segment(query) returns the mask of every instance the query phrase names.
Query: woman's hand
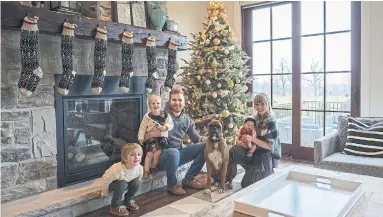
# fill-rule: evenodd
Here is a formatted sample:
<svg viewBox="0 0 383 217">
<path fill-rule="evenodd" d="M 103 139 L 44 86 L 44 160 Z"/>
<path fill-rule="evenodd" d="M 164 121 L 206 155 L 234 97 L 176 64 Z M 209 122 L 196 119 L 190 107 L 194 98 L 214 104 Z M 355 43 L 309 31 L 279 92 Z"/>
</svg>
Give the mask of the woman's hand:
<svg viewBox="0 0 383 217">
<path fill-rule="evenodd" d="M 246 141 L 246 143 L 249 142 L 253 142 L 254 137 L 249 135 L 242 135 L 242 137 L 245 143 Z"/>
<path fill-rule="evenodd" d="M 143 139 L 139 139 L 138 141 L 140 145 L 143 145 L 144 140 Z"/>
</svg>

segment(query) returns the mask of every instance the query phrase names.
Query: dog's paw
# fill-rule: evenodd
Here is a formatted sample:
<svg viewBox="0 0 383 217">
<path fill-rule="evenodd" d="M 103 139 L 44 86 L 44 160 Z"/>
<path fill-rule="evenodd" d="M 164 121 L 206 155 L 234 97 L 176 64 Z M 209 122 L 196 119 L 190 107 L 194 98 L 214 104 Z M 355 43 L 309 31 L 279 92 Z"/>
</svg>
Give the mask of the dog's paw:
<svg viewBox="0 0 383 217">
<path fill-rule="evenodd" d="M 209 189 L 205 189 L 204 193 L 207 194 L 211 194 L 211 190 Z"/>
<path fill-rule="evenodd" d="M 230 182 L 227 184 L 229 189 L 233 189 L 233 184 Z"/>
<path fill-rule="evenodd" d="M 215 182 L 214 185 L 216 187 L 218 187 L 219 186 L 219 182 Z"/>
<path fill-rule="evenodd" d="M 220 188 L 218 191 L 218 193 L 222 194 L 223 192 L 224 194 L 224 189 Z"/>
</svg>

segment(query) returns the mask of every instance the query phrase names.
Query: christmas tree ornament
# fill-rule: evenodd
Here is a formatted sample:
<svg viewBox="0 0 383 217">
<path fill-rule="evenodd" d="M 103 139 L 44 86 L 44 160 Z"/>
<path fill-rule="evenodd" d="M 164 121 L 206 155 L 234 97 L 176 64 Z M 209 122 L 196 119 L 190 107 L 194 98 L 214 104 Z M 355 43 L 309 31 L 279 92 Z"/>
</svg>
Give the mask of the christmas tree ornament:
<svg viewBox="0 0 383 217">
<path fill-rule="evenodd" d="M 220 88 L 221 88 L 222 84 L 221 86 L 221 83 L 217 83 L 217 87 Z"/>
<path fill-rule="evenodd" d="M 147 39 L 146 44 L 146 48 L 148 67 L 148 75 L 146 83 L 146 86 L 145 84 L 148 93 L 151 93 L 153 89 L 153 82 L 157 79 L 159 78 L 157 71 L 156 64 L 156 51 L 155 53 L 156 47 L 156 38 L 152 36 L 149 36 Z"/>
<path fill-rule="evenodd" d="M 101 93 L 106 73 L 105 68 L 106 70 L 106 64 L 107 42 L 107 30 L 99 27 L 97 27 L 97 32 L 95 37 L 94 56 L 94 74 L 91 86 L 93 94 L 97 94 Z"/>
<path fill-rule="evenodd" d="M 62 59 L 63 75 L 59 82 L 58 87 L 58 92 L 62 95 L 66 96 L 68 94 L 71 87 L 74 81 L 76 73 L 73 69 L 73 58 L 74 36 L 74 31 L 77 25 L 68 23 L 69 22 L 65 22 L 63 26 L 63 29 L 61 39 L 61 55 Z"/>
<path fill-rule="evenodd" d="M 215 92 L 213 92 L 212 95 L 213 98 L 217 98 L 217 93 Z"/>
<path fill-rule="evenodd" d="M 200 74 L 199 76 L 198 74 L 196 77 L 197 80 L 200 80 L 201 78 Z"/>
<path fill-rule="evenodd" d="M 230 88 L 230 89 L 234 87 L 234 82 L 230 79 L 228 79 L 227 83 L 227 87 Z"/>
<path fill-rule="evenodd" d="M 208 39 L 206 39 L 205 44 L 208 45 L 210 44 L 210 40 Z"/>
<path fill-rule="evenodd" d="M 223 112 L 222 110 L 221 116 L 226 118 L 226 117 L 230 116 L 230 112 L 228 110 L 224 110 Z"/>
<path fill-rule="evenodd" d="M 211 63 L 211 67 L 213 68 L 217 68 L 218 67 L 218 63 L 215 57 Z"/>
<path fill-rule="evenodd" d="M 208 79 L 205 81 L 206 85 L 210 85 L 211 83 L 209 79 Z"/>
<path fill-rule="evenodd" d="M 164 85 L 167 90 L 167 92 L 171 90 L 169 89 L 172 89 L 175 83 L 177 69 L 176 68 L 177 49 L 178 45 L 176 42 L 171 39 L 170 38 L 168 49 L 168 57 L 167 72 L 167 76 L 166 76 Z"/>
<path fill-rule="evenodd" d="M 21 74 L 18 82 L 18 86 L 20 93 L 24 96 L 29 96 L 35 91 L 37 86 L 43 75 L 42 69 L 40 68 L 39 61 L 39 30 L 37 25 L 38 17 L 28 17 L 28 16 L 24 18 L 22 27 L 21 28 L 20 42 L 21 60 Z"/>
<path fill-rule="evenodd" d="M 234 126 L 234 124 L 233 123 L 229 123 L 228 126 L 231 130 Z"/>
<path fill-rule="evenodd" d="M 129 32 L 125 30 L 122 36 L 122 64 L 121 75 L 120 79 L 119 86 L 121 92 L 125 93 L 129 92 L 130 80 L 134 73 L 133 72 L 133 62 L 132 64 L 134 46 L 133 43 L 133 32 Z"/>
</svg>

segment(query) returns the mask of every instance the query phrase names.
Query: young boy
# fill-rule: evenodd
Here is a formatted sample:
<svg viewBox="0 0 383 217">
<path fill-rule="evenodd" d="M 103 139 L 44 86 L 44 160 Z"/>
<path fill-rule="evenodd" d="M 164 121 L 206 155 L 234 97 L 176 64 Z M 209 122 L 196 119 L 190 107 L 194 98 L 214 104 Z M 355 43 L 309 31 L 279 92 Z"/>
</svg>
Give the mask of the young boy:
<svg viewBox="0 0 383 217">
<path fill-rule="evenodd" d="M 104 174 L 101 179 L 102 185 L 102 189 L 101 196 L 108 196 L 109 189 L 113 191 L 113 196 L 111 204 L 110 213 L 119 216 L 127 216 L 129 213 L 128 209 L 131 210 L 138 210 L 139 206 L 137 205 L 133 199 L 135 195 L 138 191 L 141 184 L 141 179 L 143 175 L 143 168 L 140 164 L 143 150 L 139 144 L 134 143 L 130 143 L 123 146 L 121 150 L 121 162 L 113 164 Z M 124 191 L 128 191 L 125 193 L 124 197 Z M 125 199 L 122 201 L 123 197 Z"/>
</svg>

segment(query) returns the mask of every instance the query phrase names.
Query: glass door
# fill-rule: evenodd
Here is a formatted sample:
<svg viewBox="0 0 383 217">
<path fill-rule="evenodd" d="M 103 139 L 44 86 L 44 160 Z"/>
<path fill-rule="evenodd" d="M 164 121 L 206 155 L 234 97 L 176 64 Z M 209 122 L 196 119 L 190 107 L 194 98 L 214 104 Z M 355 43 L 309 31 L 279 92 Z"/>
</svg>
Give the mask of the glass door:
<svg viewBox="0 0 383 217">
<path fill-rule="evenodd" d="M 278 3 L 269 3 L 249 8 L 242 8 L 243 13 L 243 48 L 252 58 L 250 63 L 254 79 L 252 89 L 253 93 L 264 92 L 270 96 L 274 114 L 277 119 L 283 154 L 306 160 L 313 160 L 313 153 L 314 141 L 336 130 L 339 115 L 359 115 L 360 57 L 360 2 L 280 2 Z"/>
</svg>

